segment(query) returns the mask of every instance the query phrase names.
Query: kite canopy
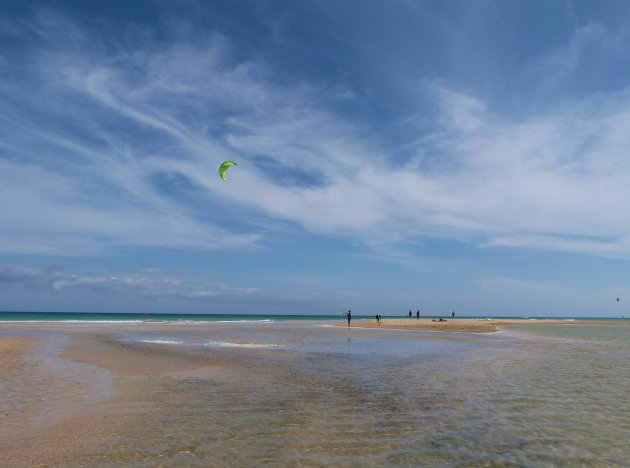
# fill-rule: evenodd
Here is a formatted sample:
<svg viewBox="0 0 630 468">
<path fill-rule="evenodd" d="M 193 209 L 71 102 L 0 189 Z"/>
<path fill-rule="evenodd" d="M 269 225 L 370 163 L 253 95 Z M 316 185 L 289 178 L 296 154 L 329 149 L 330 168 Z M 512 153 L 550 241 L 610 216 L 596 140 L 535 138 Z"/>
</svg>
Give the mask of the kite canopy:
<svg viewBox="0 0 630 468">
<path fill-rule="evenodd" d="M 238 164 L 232 161 L 226 161 L 221 164 L 221 165 L 219 169 L 219 174 L 222 180 L 227 181 L 226 174 L 227 169 L 231 166 L 236 165 Z"/>
</svg>

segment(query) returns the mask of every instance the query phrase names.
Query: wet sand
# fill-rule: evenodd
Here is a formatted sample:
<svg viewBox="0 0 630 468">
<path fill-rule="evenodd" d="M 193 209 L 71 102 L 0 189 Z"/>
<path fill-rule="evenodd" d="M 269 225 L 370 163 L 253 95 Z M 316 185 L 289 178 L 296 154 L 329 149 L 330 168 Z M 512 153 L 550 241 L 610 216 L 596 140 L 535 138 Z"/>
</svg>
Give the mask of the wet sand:
<svg viewBox="0 0 630 468">
<path fill-rule="evenodd" d="M 22 338 L 4 337 L 0 339 L 0 353 L 2 353 L 3 358 L 11 354 L 23 352 L 23 347 L 37 340 L 36 338 Z"/>
<path fill-rule="evenodd" d="M 231 348 L 214 352 L 189 346 L 124 341 L 130 328 L 135 333 L 193 333 L 201 336 L 216 327 L 193 324 L 146 324 L 138 325 L 29 323 L 25 324 L 0 324 L 0 332 L 29 333 L 45 336 L 36 338 L 0 337 L 0 366 L 8 370 L 0 375 L 0 467 L 45 466 L 111 466 L 128 465 L 207 466 L 207 461 L 229 464 L 231 460 L 268 456 L 250 441 L 251 449 L 228 442 L 231 438 L 248 436 L 253 442 L 260 437 L 252 426 L 258 413 L 267 414 L 266 406 L 247 403 L 248 395 L 259 395 L 262 388 L 271 388 L 276 380 L 284 382 L 290 379 L 283 363 L 268 363 L 263 367 L 256 365 L 268 350 L 256 348 Z M 203 463 L 195 443 L 186 441 L 213 438 L 226 441 L 221 449 L 205 451 Z M 291 413 L 277 416 L 287 419 L 286 428 L 292 427 Z M 212 430 L 209 425 L 215 421 L 217 426 Z M 222 402 L 215 406 L 215 398 Z M 230 329 L 243 328 L 241 324 Z"/>
<path fill-rule="evenodd" d="M 32 344 L 40 340 L 36 338 L 6 337 L 0 337 L 0 364 L 9 367 L 9 364 L 14 363 L 17 358 L 29 349 Z M 0 376 L 4 376 L 1 372 Z"/>
<path fill-rule="evenodd" d="M 0 383 L 10 386 L 0 394 L 0 405 L 3 409 L 0 434 L 0 467 L 28 466 L 113 464 L 141 462 L 144 456 L 141 450 L 125 447 L 124 441 L 145 424 L 143 413 L 152 411 L 164 403 L 158 395 L 165 382 L 173 379 L 204 378 L 217 370 L 234 364 L 227 360 L 211 359 L 188 350 L 149 344 L 128 344 L 117 341 L 117 331 L 111 327 L 94 327 L 66 326 L 73 339 L 50 350 L 57 338 L 0 338 Z M 29 329 L 59 330 L 59 326 L 28 325 Z M 168 399 L 178 399 L 177 395 L 169 394 Z M 34 346 L 37 342 L 44 347 L 39 350 Z M 53 363 L 54 372 L 47 372 Z M 18 401 L 10 395 L 19 396 Z"/>
<path fill-rule="evenodd" d="M 32 346 L 40 340 L 36 338 L 25 338 L 3 337 L 0 340 L 0 382 L 4 382 L 7 381 L 12 373 L 17 371 L 22 361 L 21 360 L 22 356 L 32 350 Z"/>
</svg>

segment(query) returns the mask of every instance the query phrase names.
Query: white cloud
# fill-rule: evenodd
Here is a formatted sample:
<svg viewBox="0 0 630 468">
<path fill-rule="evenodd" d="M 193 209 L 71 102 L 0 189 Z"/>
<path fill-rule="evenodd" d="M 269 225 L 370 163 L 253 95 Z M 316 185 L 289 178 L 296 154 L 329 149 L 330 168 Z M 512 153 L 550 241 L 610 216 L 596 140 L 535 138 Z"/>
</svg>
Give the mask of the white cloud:
<svg viewBox="0 0 630 468">
<path fill-rule="evenodd" d="M 143 192 L 145 183 L 137 178 L 138 174 L 128 173 L 128 179 L 122 169 L 116 172 L 104 164 L 101 168 L 104 176 L 109 169 L 119 183 L 129 182 L 117 190 L 127 190 L 133 198 L 131 203 L 118 199 L 119 193 L 107 194 L 104 187 L 88 188 L 90 180 L 76 179 L 78 174 L 65 176 L 53 174 L 36 167 L 26 167 L 22 164 L 0 161 L 0 195 L 4 201 L 0 207 L 3 223 L 0 233 L 0 253 L 28 253 L 58 255 L 88 255 L 100 253 L 104 246 L 129 245 L 181 247 L 209 249 L 232 247 L 247 247 L 256 241 L 259 236 L 255 234 L 233 234 L 217 227 L 203 225 L 194 221 L 172 203 L 153 192 Z M 99 179 L 93 178 L 91 182 L 96 183 Z"/>
<path fill-rule="evenodd" d="M 442 124 L 451 130 L 472 131 L 481 127 L 483 123 L 482 120 L 485 114 L 486 107 L 484 103 L 474 97 L 439 86 L 434 86 L 434 90 L 440 107 L 442 118 Z"/>
<path fill-rule="evenodd" d="M 597 255 L 630 255 L 630 245 L 625 238 L 630 226 L 626 200 L 630 198 L 630 132 L 630 93 L 624 90 L 577 100 L 531 117 L 509 118 L 492 113 L 492 105 L 461 91 L 432 85 L 425 91 L 437 101 L 439 110 L 432 132 L 419 129 L 413 155 L 406 163 L 396 162 L 394 150 L 371 134 L 371 127 L 350 121 L 326 106 L 331 94 L 307 83 L 279 84 L 270 65 L 242 57 L 225 36 L 214 34 L 186 35 L 161 44 L 129 34 L 106 49 L 96 34 L 44 10 L 31 27 L 37 31 L 42 45 L 31 59 L 27 80 L 41 85 L 40 92 L 9 80 L 1 83 L 0 113 L 11 126 L 0 145 L 0 215 L 3 220 L 0 237 L 4 252 L 67 253 L 76 249 L 88 252 L 115 245 L 140 245 L 208 248 L 253 245 L 260 237 L 254 225 L 267 217 L 291 221 L 312 232 L 350 236 L 382 252 L 404 250 L 404 241 L 426 235 L 486 245 L 574 251 Z M 196 188 L 194 204 L 151 182 L 156 172 L 183 176 Z M 282 167 L 301 169 L 323 175 L 320 184 L 304 186 L 282 182 Z M 219 183 L 215 169 L 225 158 L 240 161 L 228 184 Z M 255 166 L 255 157 L 263 155 L 279 162 L 277 178 Z M 206 214 L 227 204 L 235 210 L 231 222 L 215 221 Z M 234 234 L 229 227 L 244 211 L 252 218 L 245 234 Z M 400 251 L 392 257 L 408 258 Z M 70 40 L 61 39 L 70 30 Z"/>
<path fill-rule="evenodd" d="M 71 304 L 73 296 L 83 293 L 94 294 L 106 294 L 110 297 L 115 296 L 130 300 L 138 299 L 182 300 L 195 308 L 195 304 L 209 307 L 224 304 L 253 306 L 276 313 L 284 311 L 295 311 L 295 305 L 299 303 L 300 309 L 322 311 L 330 310 L 331 304 L 355 302 L 365 296 L 354 291 L 340 290 L 333 291 L 322 285 L 314 289 L 312 279 L 304 280 L 294 276 L 278 279 L 282 286 L 267 288 L 261 288 L 217 282 L 189 281 L 180 278 L 172 272 L 157 269 L 147 269 L 136 271 L 77 273 L 55 267 L 43 268 L 36 268 L 17 265 L 0 265 L 0 290 L 6 293 L 11 289 L 21 291 L 19 288 L 38 291 L 39 296 L 55 301 L 62 300 L 64 304 Z M 93 303 L 87 309 L 93 308 Z"/>
<path fill-rule="evenodd" d="M 28 288 L 42 288 L 53 289 L 58 292 L 73 291 L 111 292 L 144 296 L 159 297 L 168 297 L 199 300 L 223 297 L 238 297 L 261 294 L 257 289 L 246 287 L 235 287 L 222 284 L 205 284 L 185 282 L 179 279 L 166 276 L 159 272 L 147 271 L 136 273 L 124 273 L 105 275 L 86 275 L 72 274 L 53 269 L 45 269 L 29 268 L 18 266 L 0 266 L 0 285 L 13 284 L 19 284 Z"/>
</svg>

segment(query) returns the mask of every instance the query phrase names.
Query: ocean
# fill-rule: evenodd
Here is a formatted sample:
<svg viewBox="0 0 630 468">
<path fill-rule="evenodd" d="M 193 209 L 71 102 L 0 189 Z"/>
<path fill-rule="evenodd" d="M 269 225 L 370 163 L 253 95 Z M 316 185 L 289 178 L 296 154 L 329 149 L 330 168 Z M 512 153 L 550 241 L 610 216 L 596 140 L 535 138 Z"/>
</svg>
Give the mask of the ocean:
<svg viewBox="0 0 630 468">
<path fill-rule="evenodd" d="M 342 313 L 335 315 L 284 315 L 234 314 L 187 314 L 183 313 L 165 314 L 139 313 L 119 313 L 103 312 L 99 313 L 89 312 L 0 312 L 0 322 L 17 321 L 76 322 L 129 323 L 138 323 L 147 322 L 151 323 L 174 322 L 180 323 L 191 322 L 235 322 L 268 321 L 309 320 L 344 320 L 346 316 Z M 369 318 L 357 316 L 357 318 Z"/>
<path fill-rule="evenodd" d="M 331 314 L 304 315 L 300 314 L 289 315 L 271 314 L 193 314 L 180 313 L 164 314 L 146 313 L 76 312 L 24 312 L 0 311 L 0 322 L 15 321 L 77 322 L 100 322 L 123 323 L 134 322 L 138 323 L 145 322 L 216 322 L 233 321 L 237 322 L 254 321 L 324 321 L 345 320 L 345 313 Z M 506 316 L 490 316 L 496 319 L 556 320 L 585 321 L 609 321 L 613 322 L 623 320 L 630 321 L 630 318 L 594 317 L 528 317 Z M 407 318 L 406 312 L 399 315 L 391 314 L 383 314 L 383 318 Z M 353 315 L 353 320 L 374 319 L 374 315 Z M 422 318 L 434 318 L 445 317 L 450 318 L 450 313 L 441 315 L 422 315 Z M 471 319 L 489 317 L 486 315 L 478 316 L 458 316 L 458 318 Z"/>
<path fill-rule="evenodd" d="M 59 328 L 34 324 L 21 325 L 15 315 L 0 318 L 0 336 L 14 335 L 44 338 L 48 344 L 30 360 L 57 358 L 57 369 L 66 369 L 68 376 L 46 374 L 48 379 L 81 382 L 81 394 L 85 396 L 112 385 L 110 396 L 92 399 L 84 411 L 98 412 L 90 421 L 98 436 L 90 439 L 89 431 L 75 434 L 82 441 L 56 460 L 79 464 L 190 465 L 298 465 L 541 466 L 627 466 L 630 453 L 630 327 L 614 325 L 518 325 L 490 334 L 432 332 L 335 327 L 326 323 L 329 317 L 249 316 L 203 316 L 169 319 L 161 317 L 94 315 L 79 318 L 74 314 L 59 315 L 58 320 L 88 320 L 94 323 L 86 332 L 69 325 Z M 20 387 L 28 392 L 23 379 L 5 382 L 5 389 L 16 395 Z M 45 395 L 42 408 L 52 408 L 55 395 Z M 17 422 L 21 411 L 47 410 L 9 408 Z M 97 367 L 108 374 L 85 380 Z M 60 365 L 74 358 L 85 367 Z M 108 429 L 98 433 L 94 421 L 100 421 Z M 70 352 L 54 351 L 69 346 Z"/>
</svg>

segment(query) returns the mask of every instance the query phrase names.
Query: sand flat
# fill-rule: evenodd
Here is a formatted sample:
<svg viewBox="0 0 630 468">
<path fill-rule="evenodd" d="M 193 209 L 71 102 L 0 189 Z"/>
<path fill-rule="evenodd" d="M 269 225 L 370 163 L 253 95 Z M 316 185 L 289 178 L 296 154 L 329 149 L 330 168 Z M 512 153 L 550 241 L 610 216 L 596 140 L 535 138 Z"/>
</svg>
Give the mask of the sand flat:
<svg viewBox="0 0 630 468">
<path fill-rule="evenodd" d="M 490 333 L 497 331 L 497 323 L 492 321 L 482 321 L 474 319 L 449 319 L 444 322 L 433 322 L 432 319 L 426 318 L 417 319 L 415 318 L 410 319 L 404 318 L 399 319 L 393 318 L 383 318 L 380 325 L 374 320 L 353 320 L 351 325 L 352 327 L 371 328 L 394 329 L 431 331 L 458 332 Z M 334 324 L 338 326 L 347 326 L 346 322 Z"/>
<path fill-rule="evenodd" d="M 17 337 L 2 337 L 0 340 L 0 379 L 5 380 L 8 376 L 7 374 L 14 369 L 19 363 L 22 355 L 30 351 L 33 345 L 42 339 L 27 337 L 29 338 Z"/>
<path fill-rule="evenodd" d="M 484 320 L 469 318 L 456 318 L 441 322 L 428 318 L 383 318 L 381 324 L 377 324 L 376 320 L 356 319 L 351 322 L 351 327 L 411 330 L 454 332 L 491 333 L 516 325 L 533 325 L 537 326 L 556 325 L 576 326 L 585 325 L 628 326 L 630 321 L 581 320 L 559 319 L 508 319 Z M 344 322 L 336 322 L 332 325 L 346 327 L 348 323 Z"/>
<path fill-rule="evenodd" d="M 29 338 L 15 337 L 0 337 L 0 353 L 3 353 L 3 356 L 10 354 L 16 353 L 20 353 L 24 352 L 26 347 L 31 344 L 40 340 L 39 338 L 35 338 L 27 337 Z"/>
</svg>

